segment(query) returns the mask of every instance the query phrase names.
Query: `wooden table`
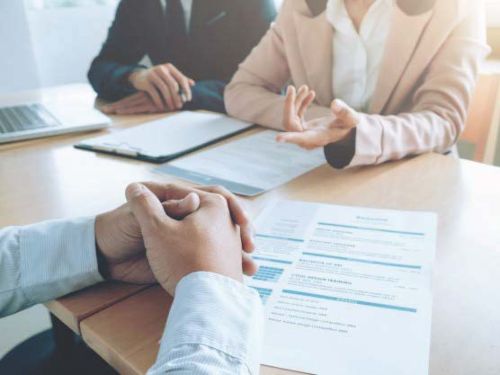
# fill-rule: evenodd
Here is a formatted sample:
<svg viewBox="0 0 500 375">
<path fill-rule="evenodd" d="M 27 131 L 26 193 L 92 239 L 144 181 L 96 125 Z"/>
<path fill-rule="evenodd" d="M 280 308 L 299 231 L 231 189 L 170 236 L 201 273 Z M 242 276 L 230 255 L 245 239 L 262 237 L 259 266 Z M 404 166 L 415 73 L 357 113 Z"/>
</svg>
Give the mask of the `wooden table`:
<svg viewBox="0 0 500 375">
<path fill-rule="evenodd" d="M 500 169 L 438 155 L 430 154 L 407 160 L 378 166 L 337 172 L 325 165 L 276 190 L 246 202 L 254 214 L 273 199 L 290 199 L 372 207 L 431 211 L 439 213 L 438 247 L 433 282 L 434 292 L 430 375 L 500 374 Z M 123 203 L 124 189 L 129 182 L 144 180 L 176 181 L 172 178 L 151 173 L 154 165 L 72 149 L 72 144 L 96 133 L 63 136 L 0 146 L 0 226 L 25 224 L 46 219 L 70 216 L 93 215 Z M 171 300 L 159 287 L 134 286 L 108 283 L 99 285 L 47 304 L 50 311 L 75 332 L 80 333 L 88 345 L 122 374 L 142 374 L 151 366 L 155 358 Z M 91 104 L 95 98 L 87 86 L 70 86 L 0 98 L 0 104 L 13 103 L 17 100 L 42 96 L 60 96 L 68 100 L 86 100 Z M 125 128 L 159 116 L 137 116 L 125 118 L 115 117 L 113 128 L 99 133 Z M 262 374 L 290 374 L 291 372 L 262 366 Z"/>
</svg>

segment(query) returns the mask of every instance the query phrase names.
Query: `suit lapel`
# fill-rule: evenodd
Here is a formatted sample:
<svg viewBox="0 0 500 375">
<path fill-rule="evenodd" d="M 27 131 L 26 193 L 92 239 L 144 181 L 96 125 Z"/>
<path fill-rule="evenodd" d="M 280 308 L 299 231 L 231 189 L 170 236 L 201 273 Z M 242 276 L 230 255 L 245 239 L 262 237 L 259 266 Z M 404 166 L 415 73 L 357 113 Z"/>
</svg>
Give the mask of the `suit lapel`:
<svg viewBox="0 0 500 375">
<path fill-rule="evenodd" d="M 332 39 L 333 31 L 331 25 L 326 21 L 324 12 L 315 17 L 306 16 L 296 11 L 294 18 L 299 48 L 310 88 L 315 89 L 317 96 L 317 102 L 322 105 L 329 106 L 333 96 L 332 91 L 332 73 L 333 43 Z"/>
<path fill-rule="evenodd" d="M 391 27 L 386 44 L 384 57 L 381 64 L 377 86 L 371 104 L 371 113 L 382 113 L 408 65 L 422 34 L 432 15 L 432 9 L 419 15 L 411 16 L 406 14 L 397 6 L 395 6 L 392 21 Z"/>
</svg>

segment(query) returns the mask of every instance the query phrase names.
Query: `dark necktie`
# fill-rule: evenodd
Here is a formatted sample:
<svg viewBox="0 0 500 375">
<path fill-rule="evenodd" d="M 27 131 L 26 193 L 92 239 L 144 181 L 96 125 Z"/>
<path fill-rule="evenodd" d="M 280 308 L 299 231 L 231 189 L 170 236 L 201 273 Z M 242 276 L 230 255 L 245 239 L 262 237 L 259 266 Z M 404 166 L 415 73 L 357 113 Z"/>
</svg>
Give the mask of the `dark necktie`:
<svg viewBox="0 0 500 375">
<path fill-rule="evenodd" d="M 167 0 L 166 16 L 167 28 L 167 43 L 169 62 L 186 73 L 190 70 L 189 68 L 188 37 L 184 11 L 180 0 Z"/>
</svg>

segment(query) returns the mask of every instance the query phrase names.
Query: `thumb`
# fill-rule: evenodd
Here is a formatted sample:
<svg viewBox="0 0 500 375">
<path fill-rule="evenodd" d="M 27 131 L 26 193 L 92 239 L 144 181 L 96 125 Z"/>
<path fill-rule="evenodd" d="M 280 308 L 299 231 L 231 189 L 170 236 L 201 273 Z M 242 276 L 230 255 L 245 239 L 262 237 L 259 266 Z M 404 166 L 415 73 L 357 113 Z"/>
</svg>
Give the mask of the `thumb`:
<svg viewBox="0 0 500 375">
<path fill-rule="evenodd" d="M 359 121 L 357 112 L 352 109 L 351 107 L 341 100 L 335 99 L 331 105 L 331 109 L 332 113 L 337 119 L 341 121 L 341 124 L 346 128 L 351 128 L 356 126 Z"/>
<path fill-rule="evenodd" d="M 175 219 L 180 220 L 198 210 L 200 206 L 200 198 L 198 194 L 194 192 L 190 192 L 185 198 L 177 200 L 171 200 L 163 203 L 163 207 L 165 211 L 168 216 Z"/>
<path fill-rule="evenodd" d="M 166 216 L 162 205 L 158 198 L 144 185 L 137 183 L 131 183 L 126 190 L 126 197 L 133 213 L 142 229 L 151 230 L 155 229 L 158 223 L 165 220 Z"/>
</svg>

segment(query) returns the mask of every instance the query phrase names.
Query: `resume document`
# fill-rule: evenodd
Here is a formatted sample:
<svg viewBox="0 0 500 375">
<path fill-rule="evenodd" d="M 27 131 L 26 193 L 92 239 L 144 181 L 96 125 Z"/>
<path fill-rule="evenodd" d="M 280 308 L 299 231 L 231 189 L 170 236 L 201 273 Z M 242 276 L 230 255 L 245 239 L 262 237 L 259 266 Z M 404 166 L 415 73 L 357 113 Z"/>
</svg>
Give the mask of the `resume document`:
<svg viewBox="0 0 500 375">
<path fill-rule="evenodd" d="M 331 375 L 422 375 L 428 373 L 431 320 L 431 278 L 436 239 L 437 217 L 433 213 L 408 212 L 337 206 L 289 201 L 279 201 L 264 210 L 257 221 L 257 250 L 254 256 L 260 267 L 256 276 L 247 279 L 247 284 L 258 291 L 265 305 L 266 315 L 266 331 L 262 364 L 309 373 Z"/>
</svg>

